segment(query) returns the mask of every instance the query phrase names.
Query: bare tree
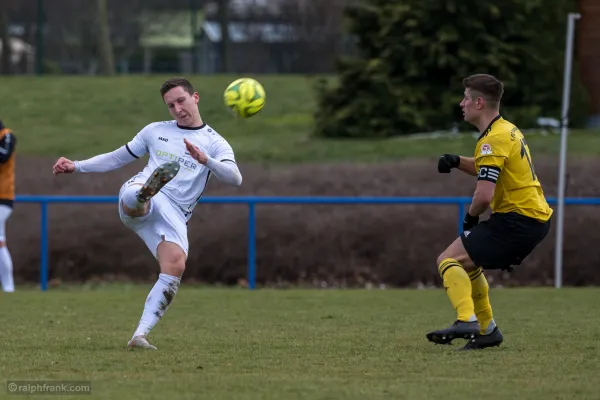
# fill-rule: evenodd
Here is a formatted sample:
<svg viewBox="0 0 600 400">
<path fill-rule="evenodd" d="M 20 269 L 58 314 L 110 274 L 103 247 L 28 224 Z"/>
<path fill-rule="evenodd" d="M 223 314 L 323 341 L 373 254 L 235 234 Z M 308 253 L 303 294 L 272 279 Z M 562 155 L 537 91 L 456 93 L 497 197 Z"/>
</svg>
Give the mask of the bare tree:
<svg viewBox="0 0 600 400">
<path fill-rule="evenodd" d="M 97 0 L 97 19 L 99 31 L 99 35 L 98 35 L 100 55 L 103 73 L 107 75 L 115 75 L 115 70 L 113 48 L 110 36 L 110 29 L 108 20 L 106 0 Z"/>
<path fill-rule="evenodd" d="M 9 24 L 8 13 L 9 11 L 7 3 L 0 7 L 0 38 L 2 42 L 2 50 L 0 67 L 2 73 L 7 75 L 11 73 L 11 48 L 9 30 L 8 22 Z"/>
<path fill-rule="evenodd" d="M 218 19 L 220 24 L 221 30 L 221 73 L 228 73 L 230 70 L 229 62 L 230 58 L 230 48 L 229 25 L 229 0 L 219 0 L 218 13 Z"/>
</svg>

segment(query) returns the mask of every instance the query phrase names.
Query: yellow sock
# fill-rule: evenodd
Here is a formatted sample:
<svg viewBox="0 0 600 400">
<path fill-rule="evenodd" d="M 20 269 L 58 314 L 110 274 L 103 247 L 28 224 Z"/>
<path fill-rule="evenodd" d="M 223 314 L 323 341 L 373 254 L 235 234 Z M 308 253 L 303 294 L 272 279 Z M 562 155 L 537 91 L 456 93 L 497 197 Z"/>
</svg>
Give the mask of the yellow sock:
<svg viewBox="0 0 600 400">
<path fill-rule="evenodd" d="M 472 294 L 471 283 L 468 274 L 456 260 L 448 258 L 442 261 L 438 267 L 438 270 L 442 278 L 448 296 L 453 306 L 457 310 L 458 318 L 456 319 L 463 321 L 475 321 L 476 319 Z"/>
<path fill-rule="evenodd" d="M 491 333 L 491 330 L 495 327 L 495 323 L 493 320 L 492 308 L 489 299 L 489 286 L 481 267 L 468 273 L 471 282 L 472 290 L 472 296 L 474 304 L 474 308 L 476 316 L 480 324 L 481 334 Z"/>
</svg>

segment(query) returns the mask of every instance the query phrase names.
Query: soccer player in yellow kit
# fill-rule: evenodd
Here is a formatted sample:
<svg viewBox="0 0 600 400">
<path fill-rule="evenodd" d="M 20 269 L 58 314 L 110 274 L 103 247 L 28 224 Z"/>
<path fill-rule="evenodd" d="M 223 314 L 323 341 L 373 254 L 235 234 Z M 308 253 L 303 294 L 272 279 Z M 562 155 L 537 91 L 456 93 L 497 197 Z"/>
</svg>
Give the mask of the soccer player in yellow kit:
<svg viewBox="0 0 600 400">
<path fill-rule="evenodd" d="M 477 127 L 481 133 L 476 146 L 473 158 L 449 154 L 442 155 L 438 162 L 438 172 L 450 173 L 451 169 L 456 168 L 477 178 L 477 184 L 470 207 L 463 221 L 463 233 L 436 260 L 448 296 L 458 315 L 453 325 L 447 328 L 431 332 L 426 335 L 429 341 L 439 344 L 450 344 L 456 337 L 469 340 L 463 350 L 480 349 L 500 345 L 503 337 L 494 320 L 488 294 L 489 287 L 483 271 L 487 269 L 499 269 L 511 271 L 514 265 L 519 265 L 546 236 L 550 228 L 552 211 L 547 202 L 533 165 L 531 154 L 523 135 L 517 127 L 500 116 L 499 108 L 504 89 L 501 81 L 491 75 L 477 74 L 463 79 L 464 97 L 460 104 L 465 121 Z M 490 218 L 479 223 L 479 216 L 489 208 L 493 211 Z"/>
</svg>

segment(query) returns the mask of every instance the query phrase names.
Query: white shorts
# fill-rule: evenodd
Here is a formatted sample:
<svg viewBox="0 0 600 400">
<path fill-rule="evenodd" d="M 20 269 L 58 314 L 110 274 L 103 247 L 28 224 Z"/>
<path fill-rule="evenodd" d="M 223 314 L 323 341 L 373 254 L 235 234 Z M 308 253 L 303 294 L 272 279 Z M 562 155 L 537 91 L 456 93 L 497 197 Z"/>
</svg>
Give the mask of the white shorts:
<svg viewBox="0 0 600 400">
<path fill-rule="evenodd" d="M 6 222 L 11 215 L 12 213 L 12 208 L 9 206 L 2 204 L 0 204 L 0 241 L 2 242 L 6 242 Z"/>
<path fill-rule="evenodd" d="M 119 216 L 124 225 L 131 229 L 142 239 L 156 259 L 158 245 L 163 241 L 172 242 L 180 246 L 185 253 L 187 259 L 189 246 L 187 232 L 187 221 L 183 211 L 169 200 L 161 191 L 150 200 L 150 208 L 148 214 L 142 217 L 131 217 L 126 215 L 122 208 L 121 201 L 122 195 L 125 189 L 133 185 L 145 184 L 146 178 L 140 177 L 134 177 L 125 183 L 121 188 L 119 194 Z"/>
</svg>

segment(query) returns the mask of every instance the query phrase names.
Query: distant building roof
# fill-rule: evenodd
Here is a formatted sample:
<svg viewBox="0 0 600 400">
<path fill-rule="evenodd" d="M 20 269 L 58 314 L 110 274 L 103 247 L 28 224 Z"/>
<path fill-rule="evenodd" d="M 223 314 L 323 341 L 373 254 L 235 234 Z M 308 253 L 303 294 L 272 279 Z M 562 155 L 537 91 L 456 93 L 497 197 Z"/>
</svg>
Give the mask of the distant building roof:
<svg viewBox="0 0 600 400">
<path fill-rule="evenodd" d="M 145 12 L 138 18 L 141 27 L 140 46 L 145 47 L 156 47 L 189 48 L 193 46 L 192 23 L 191 19 L 192 15 L 190 11 L 177 10 L 168 12 Z M 282 43 L 296 41 L 298 36 L 293 26 L 281 23 L 247 22 L 230 22 L 229 27 L 229 36 L 231 41 L 235 43 L 241 43 L 255 41 L 260 41 L 268 43 Z M 207 21 L 203 12 L 199 11 L 197 15 L 197 34 L 204 34 L 212 42 L 217 43 L 222 40 L 221 27 L 218 21 Z"/>
<path fill-rule="evenodd" d="M 189 11 L 183 11 L 178 10 L 174 11 L 146 12 L 140 16 L 141 33 L 140 42 L 142 47 L 166 47 L 187 48 L 191 47 L 193 43 L 192 26 L 192 13 Z M 198 11 L 196 16 L 197 20 L 197 35 L 201 31 L 204 18 L 204 12 Z"/>
<path fill-rule="evenodd" d="M 241 22 L 233 22 L 229 24 L 229 37 L 232 42 L 239 43 L 254 41 L 260 41 L 269 43 L 284 42 L 292 42 L 297 40 L 297 35 L 293 26 L 285 24 L 269 23 Z M 221 26 L 219 22 L 213 21 L 205 21 L 202 25 L 202 30 L 211 42 L 220 42 L 222 38 Z"/>
</svg>

